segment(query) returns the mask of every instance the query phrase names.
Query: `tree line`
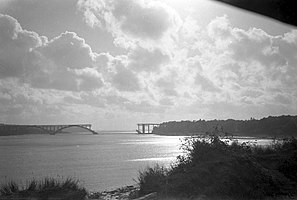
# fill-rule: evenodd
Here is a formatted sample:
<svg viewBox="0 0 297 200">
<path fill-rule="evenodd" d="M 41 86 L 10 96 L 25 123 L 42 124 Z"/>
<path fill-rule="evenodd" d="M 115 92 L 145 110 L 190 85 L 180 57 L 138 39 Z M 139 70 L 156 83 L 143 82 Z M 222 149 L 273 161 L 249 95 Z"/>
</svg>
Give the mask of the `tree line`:
<svg viewBox="0 0 297 200">
<path fill-rule="evenodd" d="M 274 137 L 284 137 L 297 136 L 297 116 L 283 115 L 281 116 L 271 116 L 264 118 L 260 119 L 256 119 L 252 118 L 248 120 L 236 120 L 232 119 L 222 120 L 197 120 L 189 121 L 191 120 L 181 121 L 173 121 L 165 122 L 161 123 L 159 127 L 154 127 L 153 132 L 154 134 L 167 135 L 185 135 L 208 134 L 214 134 L 226 136 L 244 136 L 267 137 L 265 136 Z"/>
</svg>

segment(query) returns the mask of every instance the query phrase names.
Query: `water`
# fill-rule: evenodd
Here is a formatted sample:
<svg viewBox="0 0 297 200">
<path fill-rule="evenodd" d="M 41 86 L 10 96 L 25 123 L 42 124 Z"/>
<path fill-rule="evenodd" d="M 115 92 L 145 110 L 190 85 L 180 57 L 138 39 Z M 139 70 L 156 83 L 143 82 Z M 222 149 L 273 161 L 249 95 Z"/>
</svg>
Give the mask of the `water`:
<svg viewBox="0 0 297 200">
<path fill-rule="evenodd" d="M 116 133 L 108 132 L 102 132 L 97 135 L 86 133 L 77 133 L 50 135 L 30 135 L 4 136 L 0 137 L 0 184 L 10 180 L 14 180 L 22 184 L 34 178 L 52 177 L 61 178 L 73 177 L 79 179 L 82 185 L 91 191 L 97 191 L 108 190 L 137 183 L 132 179 L 137 179 L 138 172 L 148 166 L 152 166 L 157 163 L 167 166 L 174 162 L 176 157 L 182 153 L 179 147 L 181 143 L 180 140 L 184 137 L 174 136 L 140 135 L 133 133 L 127 133 L 120 132 Z M 272 140 L 258 140 L 257 143 L 264 145 Z M 251 138 L 240 138 L 239 142 L 251 141 Z"/>
<path fill-rule="evenodd" d="M 179 148 L 181 137 L 173 136 L 139 135 L 132 133 L 102 133 L 95 135 L 88 133 L 72 133 L 70 134 L 44 135 L 29 135 L 7 136 L 0 137 L 0 183 L 12 180 L 25 184 L 29 180 L 33 178 L 52 177 L 71 177 L 78 178 L 84 187 L 92 191 L 98 191 L 120 187 L 137 183 L 132 179 L 137 179 L 138 171 L 149 165 L 153 165 L 157 162 L 168 166 L 181 152 Z"/>
</svg>

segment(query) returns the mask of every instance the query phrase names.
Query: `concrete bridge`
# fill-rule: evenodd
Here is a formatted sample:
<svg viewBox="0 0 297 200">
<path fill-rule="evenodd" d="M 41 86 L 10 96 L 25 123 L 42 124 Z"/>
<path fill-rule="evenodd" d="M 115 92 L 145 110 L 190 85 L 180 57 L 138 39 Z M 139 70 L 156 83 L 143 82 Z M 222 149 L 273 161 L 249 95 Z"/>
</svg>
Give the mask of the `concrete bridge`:
<svg viewBox="0 0 297 200">
<path fill-rule="evenodd" d="M 137 133 L 142 134 L 148 134 L 152 133 L 154 127 L 158 126 L 161 124 L 153 123 L 138 123 L 137 126 L 138 127 L 136 131 Z"/>
<path fill-rule="evenodd" d="M 92 124 L 74 124 L 56 125 L 23 125 L 5 124 L 0 124 L 0 132 L 19 132 L 25 129 L 31 128 L 35 128 L 40 129 L 45 132 L 52 135 L 53 135 L 63 131 L 62 130 L 72 127 L 78 127 L 86 130 L 94 134 L 98 134 L 98 133 L 91 129 Z"/>
</svg>

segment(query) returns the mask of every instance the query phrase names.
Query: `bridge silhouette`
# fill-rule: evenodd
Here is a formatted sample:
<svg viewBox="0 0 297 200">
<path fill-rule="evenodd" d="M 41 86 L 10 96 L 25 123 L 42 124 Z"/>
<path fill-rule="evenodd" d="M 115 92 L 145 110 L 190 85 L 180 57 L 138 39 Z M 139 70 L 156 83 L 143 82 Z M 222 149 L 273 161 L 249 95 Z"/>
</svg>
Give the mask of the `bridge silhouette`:
<svg viewBox="0 0 297 200">
<path fill-rule="evenodd" d="M 60 132 L 62 132 L 62 130 L 73 127 L 78 127 L 86 130 L 94 134 L 98 134 L 97 132 L 91 129 L 92 124 L 73 124 L 55 125 L 23 125 L 5 124 L 0 124 L 0 132 L 2 131 L 11 132 L 15 131 L 16 132 L 31 128 L 35 128 L 40 129 L 45 132 L 49 134 L 54 135 Z"/>
<path fill-rule="evenodd" d="M 138 127 L 136 131 L 138 134 L 148 134 L 152 133 L 154 127 L 156 127 L 160 125 L 161 124 L 153 123 L 138 123 L 137 125 Z M 152 127 L 152 129 L 149 128 Z"/>
</svg>

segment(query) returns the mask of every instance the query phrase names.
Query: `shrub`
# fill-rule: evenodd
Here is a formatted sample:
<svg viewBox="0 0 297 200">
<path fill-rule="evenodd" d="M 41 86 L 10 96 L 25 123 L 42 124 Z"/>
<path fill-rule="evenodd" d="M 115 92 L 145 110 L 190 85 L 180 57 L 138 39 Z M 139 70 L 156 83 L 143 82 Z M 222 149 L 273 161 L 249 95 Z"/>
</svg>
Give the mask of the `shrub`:
<svg viewBox="0 0 297 200">
<path fill-rule="evenodd" d="M 293 181 L 297 182 L 297 153 L 296 151 L 290 156 L 289 156 L 285 159 L 281 161 L 278 167 L 278 170 L 285 175 L 285 176 Z"/>
<path fill-rule="evenodd" d="M 3 196 L 8 196 L 19 192 L 19 188 L 17 184 L 14 182 L 12 181 L 8 183 L 2 186 L 1 185 L 0 191 L 0 195 Z"/>
<path fill-rule="evenodd" d="M 71 178 L 67 178 L 66 180 L 60 180 L 52 178 L 46 178 L 40 181 L 33 180 L 28 183 L 27 186 L 21 189 L 16 183 L 12 182 L 6 184 L 1 186 L 0 193 L 1 196 L 7 199 L 28 198 L 35 198 L 39 200 L 47 199 L 56 198 L 63 200 L 82 200 L 86 198 L 87 192 L 85 188 L 79 186 L 78 181 Z"/>
<path fill-rule="evenodd" d="M 165 192 L 166 188 L 165 189 L 166 183 L 166 179 L 168 170 L 164 167 L 157 164 L 153 167 L 148 167 L 143 171 L 141 171 L 139 172 L 138 181 L 140 188 L 139 192 L 141 196 L 142 195 L 148 194 L 153 192 L 157 192 L 161 193 Z"/>
<path fill-rule="evenodd" d="M 289 138 L 287 138 L 283 139 L 283 141 L 279 148 L 279 151 L 293 151 L 297 150 L 297 139 L 293 137 Z"/>
<path fill-rule="evenodd" d="M 258 162 L 255 156 L 256 152 L 251 144 L 247 143 L 239 144 L 233 142 L 230 146 L 227 142 L 220 140 L 216 135 L 209 138 L 188 138 L 182 143 L 182 148 L 186 154 L 177 158 L 176 164 L 167 170 L 159 167 L 149 168 L 140 174 L 140 179 L 141 190 L 147 193 L 157 191 L 160 195 L 169 194 L 175 197 L 192 197 L 205 196 L 216 199 L 262 199 L 270 196 L 287 195 L 293 191 L 295 186 L 290 180 L 277 171 L 266 168 Z M 291 148 L 293 145 L 285 144 Z"/>
</svg>

